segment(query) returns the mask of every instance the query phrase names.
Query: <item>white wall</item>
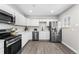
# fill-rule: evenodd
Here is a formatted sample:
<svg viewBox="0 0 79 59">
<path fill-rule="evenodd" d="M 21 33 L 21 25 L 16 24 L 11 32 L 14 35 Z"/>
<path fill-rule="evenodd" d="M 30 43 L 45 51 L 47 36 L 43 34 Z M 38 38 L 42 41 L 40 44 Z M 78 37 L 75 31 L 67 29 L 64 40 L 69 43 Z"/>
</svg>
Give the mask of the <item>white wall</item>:
<svg viewBox="0 0 79 59">
<path fill-rule="evenodd" d="M 74 6 L 70 9 L 61 15 L 60 16 L 60 20 L 62 23 L 62 28 L 63 26 L 62 31 L 62 42 L 70 48 L 77 53 L 79 53 L 79 5 L 76 5 Z M 70 27 L 63 27 L 64 21 L 64 20 L 66 17 L 70 17 Z"/>
</svg>

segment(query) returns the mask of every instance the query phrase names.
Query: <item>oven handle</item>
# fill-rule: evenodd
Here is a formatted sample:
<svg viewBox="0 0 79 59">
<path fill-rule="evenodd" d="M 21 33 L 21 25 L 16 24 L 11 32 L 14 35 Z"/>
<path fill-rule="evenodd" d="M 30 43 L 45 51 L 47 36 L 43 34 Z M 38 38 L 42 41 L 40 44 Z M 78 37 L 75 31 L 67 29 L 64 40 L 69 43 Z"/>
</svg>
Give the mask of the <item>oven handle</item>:
<svg viewBox="0 0 79 59">
<path fill-rule="evenodd" d="M 20 40 L 21 39 L 18 39 L 13 42 L 6 45 L 6 47 L 8 47 L 13 44 Z"/>
</svg>

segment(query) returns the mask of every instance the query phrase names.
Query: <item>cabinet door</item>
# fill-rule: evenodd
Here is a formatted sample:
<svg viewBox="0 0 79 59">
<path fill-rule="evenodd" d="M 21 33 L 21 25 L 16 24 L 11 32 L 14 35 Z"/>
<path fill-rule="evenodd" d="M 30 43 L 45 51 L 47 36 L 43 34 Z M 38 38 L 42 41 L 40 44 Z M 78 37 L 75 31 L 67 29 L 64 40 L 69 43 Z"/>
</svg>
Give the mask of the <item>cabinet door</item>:
<svg viewBox="0 0 79 59">
<path fill-rule="evenodd" d="M 16 13 L 15 16 L 16 16 L 15 19 L 16 19 L 15 22 L 16 25 L 24 25 L 25 27 L 26 23 L 26 18 L 22 15 L 20 13 Z"/>
<path fill-rule="evenodd" d="M 32 25 L 35 26 L 39 26 L 39 20 L 37 19 L 32 19 L 33 21 Z"/>
<path fill-rule="evenodd" d="M 0 54 L 4 54 L 4 40 L 0 40 Z"/>
<path fill-rule="evenodd" d="M 23 33 L 19 33 L 22 34 L 22 47 L 24 47 L 27 42 L 32 39 L 32 32 L 27 32 Z"/>
<path fill-rule="evenodd" d="M 48 32 L 39 32 L 39 39 L 42 40 L 49 40 L 49 39 L 50 35 L 49 37 L 50 33 Z"/>
<path fill-rule="evenodd" d="M 22 33 L 22 47 L 24 47 L 27 42 L 28 41 L 27 36 L 25 33 Z"/>
<path fill-rule="evenodd" d="M 39 26 L 39 20 L 37 19 L 27 19 L 27 26 Z"/>
<path fill-rule="evenodd" d="M 31 20 L 30 19 L 26 19 L 27 26 L 31 26 Z"/>
</svg>

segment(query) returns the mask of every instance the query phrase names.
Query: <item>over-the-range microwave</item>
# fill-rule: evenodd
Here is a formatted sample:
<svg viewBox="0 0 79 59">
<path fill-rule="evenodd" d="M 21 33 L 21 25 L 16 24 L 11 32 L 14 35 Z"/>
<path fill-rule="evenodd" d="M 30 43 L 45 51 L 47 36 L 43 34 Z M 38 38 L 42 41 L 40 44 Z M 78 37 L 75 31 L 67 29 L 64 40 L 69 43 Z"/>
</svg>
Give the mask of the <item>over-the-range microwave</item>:
<svg viewBox="0 0 79 59">
<path fill-rule="evenodd" d="M 5 11 L 1 10 L 0 11 L 0 23 L 1 23 L 14 24 L 15 22 L 15 17 L 13 17 L 13 15 Z"/>
</svg>

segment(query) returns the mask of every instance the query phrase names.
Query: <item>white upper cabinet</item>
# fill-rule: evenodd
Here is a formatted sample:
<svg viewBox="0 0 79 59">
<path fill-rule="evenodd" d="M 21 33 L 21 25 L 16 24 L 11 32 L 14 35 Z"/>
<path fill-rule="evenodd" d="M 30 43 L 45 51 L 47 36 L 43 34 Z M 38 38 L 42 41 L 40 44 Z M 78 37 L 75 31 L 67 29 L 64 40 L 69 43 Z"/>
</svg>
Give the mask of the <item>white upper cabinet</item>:
<svg viewBox="0 0 79 59">
<path fill-rule="evenodd" d="M 46 22 L 46 26 L 49 26 L 49 22 L 53 21 L 57 21 L 57 19 L 40 19 L 39 22 Z"/>
<path fill-rule="evenodd" d="M 55 19 L 33 19 L 29 18 L 27 19 L 26 20 L 27 26 L 39 26 L 40 21 L 41 22 L 45 22 L 47 27 L 48 25 L 49 27 L 49 22 L 52 21 L 58 21 Z"/>
<path fill-rule="evenodd" d="M 39 26 L 39 20 L 37 19 L 32 19 L 32 25 L 35 26 Z"/>
<path fill-rule="evenodd" d="M 46 26 L 49 26 L 49 22 L 53 21 L 57 21 L 54 19 L 40 19 L 39 22 L 46 22 Z"/>
<path fill-rule="evenodd" d="M 39 20 L 37 19 L 27 19 L 27 26 L 39 26 Z"/>
<path fill-rule="evenodd" d="M 17 12 L 16 14 L 15 12 L 15 25 L 19 25 L 26 26 L 26 18 L 24 16 Z"/>
</svg>

